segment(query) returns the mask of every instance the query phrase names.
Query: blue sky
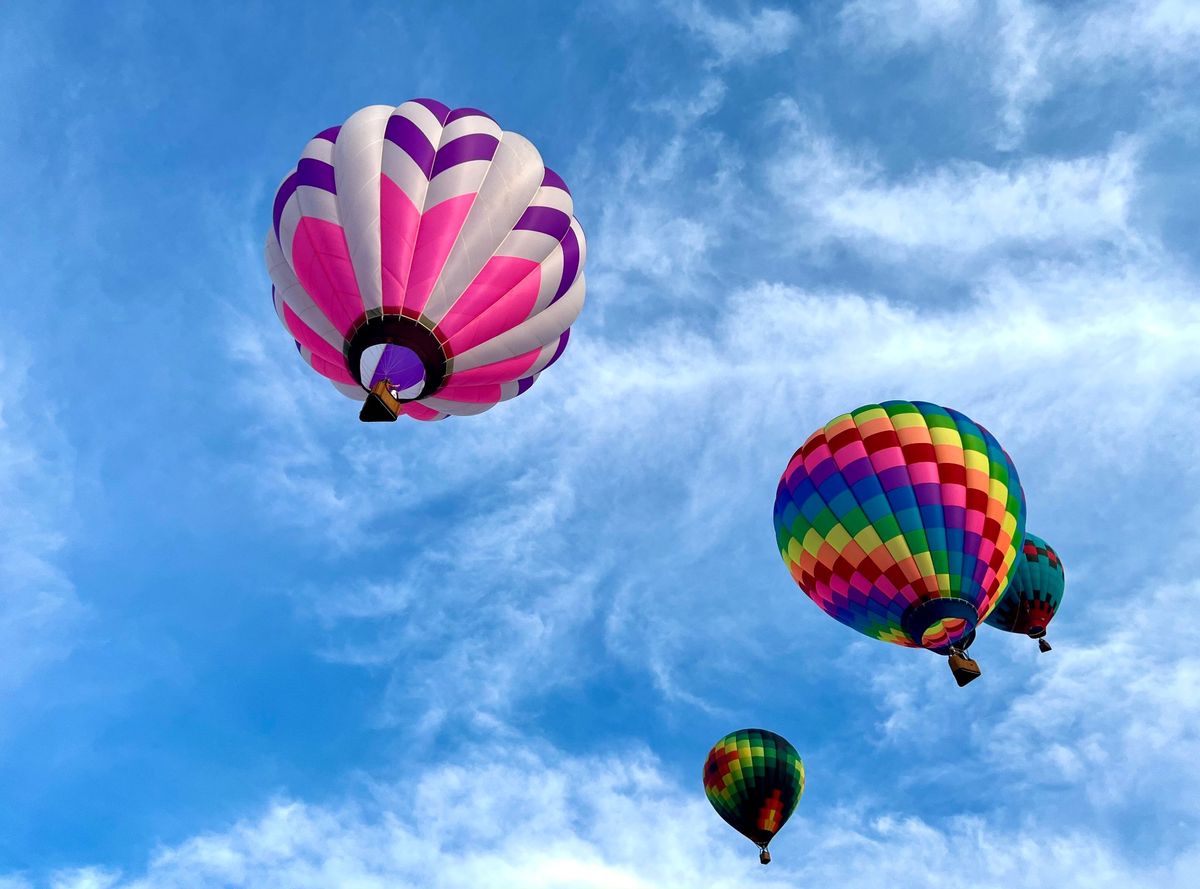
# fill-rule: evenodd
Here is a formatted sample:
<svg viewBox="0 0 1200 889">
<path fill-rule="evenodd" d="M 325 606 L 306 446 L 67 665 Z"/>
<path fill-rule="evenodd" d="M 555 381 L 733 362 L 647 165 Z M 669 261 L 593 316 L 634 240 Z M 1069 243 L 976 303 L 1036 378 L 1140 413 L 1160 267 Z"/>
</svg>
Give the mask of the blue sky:
<svg viewBox="0 0 1200 889">
<path fill-rule="evenodd" d="M 694 2 L 242 4 L 216 15 L 209 4 L 15 2 L 0 11 L 0 618 L 0 888 L 161 889 L 168 887 L 628 887 L 941 886 L 960 877 L 975 887 L 1190 887 L 1200 863 L 1200 660 L 1191 646 L 1199 594 L 1197 417 L 1200 11 L 1187 1 L 900 0 L 770 6 Z M 531 139 L 571 186 L 588 242 L 588 300 L 564 358 L 530 392 L 481 416 L 434 424 L 360 425 L 354 406 L 305 369 L 275 318 L 260 250 L 275 187 L 309 137 L 365 105 L 419 96 L 481 108 Z M 860 638 L 822 615 L 793 585 L 775 552 L 770 513 L 777 479 L 793 449 L 822 421 L 860 404 L 896 396 L 950 404 L 990 427 L 1017 462 L 1029 502 L 1029 527 L 1062 553 L 1069 585 L 1048 656 L 1024 639 L 989 633 L 974 648 L 986 675 L 960 692 L 938 659 Z M 710 743 L 745 724 L 784 733 L 805 757 L 810 785 L 767 870 L 706 805 L 698 773 Z"/>
</svg>

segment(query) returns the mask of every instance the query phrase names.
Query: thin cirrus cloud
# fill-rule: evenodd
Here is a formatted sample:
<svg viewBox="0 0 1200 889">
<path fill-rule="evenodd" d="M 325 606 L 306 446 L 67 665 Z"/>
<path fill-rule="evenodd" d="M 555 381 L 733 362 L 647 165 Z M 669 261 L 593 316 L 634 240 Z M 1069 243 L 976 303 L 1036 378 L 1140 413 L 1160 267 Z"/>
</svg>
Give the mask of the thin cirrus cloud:
<svg viewBox="0 0 1200 889">
<path fill-rule="evenodd" d="M 965 79 L 985 78 L 997 108 L 992 134 L 997 148 L 1013 151 L 1025 138 L 1035 109 L 1069 84 L 1102 85 L 1129 78 L 1193 68 L 1200 37 L 1200 12 L 1187 0 L 1116 0 L 1086 4 L 1060 5 L 1029 0 L 1001 0 L 991 4 L 974 0 L 856 0 L 843 6 L 839 18 L 845 39 L 867 52 L 903 52 L 955 57 Z M 987 60 L 983 68 L 975 68 L 975 59 Z"/>
<path fill-rule="evenodd" d="M 975 161 L 953 161 L 899 178 L 887 175 L 876 158 L 840 145 L 792 101 L 783 101 L 771 114 L 788 134 L 767 178 L 779 201 L 793 210 L 798 241 L 822 244 L 832 240 L 859 243 L 863 252 L 882 250 L 892 257 L 923 262 L 915 253 L 930 251 L 960 259 L 1015 246 L 1067 250 L 1101 244 L 1137 244 L 1128 219 L 1135 196 L 1140 147 L 1136 139 L 1119 139 L 1108 153 L 1067 159 L 1036 157 L 995 167 Z"/>
<path fill-rule="evenodd" d="M 780 54 L 789 49 L 801 30 L 800 21 L 795 14 L 786 9 L 763 7 L 746 10 L 742 16 L 723 15 L 702 0 L 664 0 L 663 7 L 678 21 L 682 28 L 706 45 L 711 54 L 710 64 L 720 67 L 751 62 L 766 57 Z"/>
<path fill-rule="evenodd" d="M 0 360 L 0 504 L 0 638 L 0 698 L 45 665 L 69 653 L 85 611 L 62 564 L 63 550 L 72 531 L 73 452 L 49 415 L 28 397 L 32 384 L 27 375 L 28 366 L 19 348 L 10 348 Z"/>
</svg>

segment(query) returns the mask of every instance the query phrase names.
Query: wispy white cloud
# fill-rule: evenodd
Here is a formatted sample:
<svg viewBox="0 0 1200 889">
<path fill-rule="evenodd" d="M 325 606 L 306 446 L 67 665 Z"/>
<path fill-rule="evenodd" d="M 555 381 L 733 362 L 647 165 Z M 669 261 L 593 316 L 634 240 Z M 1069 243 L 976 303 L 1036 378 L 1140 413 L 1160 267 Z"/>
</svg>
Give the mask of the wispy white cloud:
<svg viewBox="0 0 1200 889">
<path fill-rule="evenodd" d="M 779 201 L 795 214 L 787 229 L 796 242 L 814 244 L 857 242 L 859 249 L 907 259 L 937 254 L 942 261 L 1020 247 L 1060 253 L 1105 243 L 1135 245 L 1139 238 L 1128 222 L 1136 194 L 1140 144 L 1134 138 L 1119 139 L 1106 154 L 1067 159 L 1035 157 L 997 167 L 969 161 L 951 162 L 898 179 L 888 176 L 874 155 L 838 144 L 791 100 L 784 100 L 771 114 L 783 133 L 782 148 L 768 172 L 769 184 Z"/>
<path fill-rule="evenodd" d="M 62 552 L 72 534 L 81 532 L 71 522 L 74 481 L 73 452 L 40 399 L 34 397 L 20 349 L 9 348 L 0 353 L 0 599 L 0 694 L 20 684 L 41 666 L 68 653 L 74 643 L 74 633 L 84 612 L 72 583 L 62 567 Z"/>
<path fill-rule="evenodd" d="M 878 3 L 855 0 L 842 8 L 841 21 L 847 39 L 869 51 L 931 51 L 947 58 L 958 58 L 965 63 L 957 67 L 972 83 L 981 80 L 994 96 L 998 114 L 993 139 L 998 148 L 1011 151 L 1024 141 L 1032 112 L 1042 103 L 1068 85 L 1109 83 L 1151 72 L 1161 76 L 1180 69 L 1195 70 L 1196 49 L 1200 46 L 1200 11 L 1186 0 L 1121 0 L 1065 5 L 1023 0 L 996 0 L 990 4 L 971 0 L 888 0 Z M 986 60 L 983 72 L 971 71 L 974 59 Z"/>
<path fill-rule="evenodd" d="M 453 889 L 464 887 L 567 889 L 648 889 L 669 886 L 738 887 L 750 879 L 765 887 L 838 884 L 855 889 L 878 886 L 882 872 L 897 889 L 924 889 L 944 882 L 946 874 L 969 871 L 972 885 L 992 889 L 1015 884 L 1076 889 L 1143 887 L 1185 889 L 1198 858 L 1194 843 L 1173 863 L 1157 866 L 1127 859 L 1111 846 L 1057 819 L 1006 821 L 960 816 L 932 822 L 899 814 L 877 805 L 828 809 L 815 818 L 802 807 L 774 844 L 775 862 L 763 873 L 751 845 L 730 831 L 708 807 L 697 787 L 679 788 L 652 757 L 636 748 L 609 756 L 581 759 L 516 745 L 474 751 L 455 764 L 437 763 L 415 771 L 410 783 L 375 786 L 361 800 L 322 806 L 284 799 L 226 829 L 200 835 L 156 852 L 143 869 L 121 877 L 102 871 L 75 871 L 51 877 L 51 889 L 183 889 L 218 885 L 243 889 L 330 887 Z"/>
<path fill-rule="evenodd" d="M 683 27 L 708 46 L 712 54 L 713 64 L 720 66 L 746 63 L 781 53 L 788 49 L 801 31 L 800 18 L 786 9 L 767 7 L 749 9 L 743 6 L 739 14 L 727 15 L 716 12 L 703 0 L 664 0 L 664 5 Z"/>
<path fill-rule="evenodd" d="M 935 39 L 954 33 L 974 19 L 980 12 L 980 3 L 975 0 L 852 0 L 842 7 L 839 14 L 841 26 L 852 39 L 865 41 L 873 47 L 896 49 L 909 46 L 921 46 Z"/>
</svg>

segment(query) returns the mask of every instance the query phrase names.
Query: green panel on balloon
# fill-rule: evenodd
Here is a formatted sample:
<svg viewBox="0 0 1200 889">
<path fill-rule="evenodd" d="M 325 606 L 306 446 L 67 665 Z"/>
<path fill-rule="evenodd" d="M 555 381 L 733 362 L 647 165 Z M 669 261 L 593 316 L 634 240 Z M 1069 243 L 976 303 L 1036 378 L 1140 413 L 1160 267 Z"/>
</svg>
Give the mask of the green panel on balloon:
<svg viewBox="0 0 1200 889">
<path fill-rule="evenodd" d="M 803 763 L 796 749 L 784 738 L 770 731 L 759 729 L 743 729 L 725 736 L 710 750 L 704 769 L 704 784 L 707 797 L 720 816 L 735 829 L 760 846 L 765 847 L 794 811 L 803 792 L 805 779 Z"/>
</svg>

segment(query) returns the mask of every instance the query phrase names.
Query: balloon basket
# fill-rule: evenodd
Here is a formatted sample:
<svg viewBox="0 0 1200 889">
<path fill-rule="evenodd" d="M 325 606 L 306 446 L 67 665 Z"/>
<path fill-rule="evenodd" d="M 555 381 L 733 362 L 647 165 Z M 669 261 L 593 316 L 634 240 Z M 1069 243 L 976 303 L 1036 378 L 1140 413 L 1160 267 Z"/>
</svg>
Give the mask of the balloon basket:
<svg viewBox="0 0 1200 889">
<path fill-rule="evenodd" d="M 976 661 L 960 651 L 952 650 L 948 657 L 949 667 L 959 687 L 963 687 L 973 681 L 981 675 L 981 671 Z"/>
<path fill-rule="evenodd" d="M 360 412 L 360 421 L 365 422 L 395 422 L 402 408 L 401 404 L 391 393 L 389 381 L 381 380 L 373 386 Z"/>
<path fill-rule="evenodd" d="M 1040 638 L 1038 641 L 1039 651 L 1043 653 L 1048 652 L 1052 650 L 1051 646 L 1045 638 Z"/>
<path fill-rule="evenodd" d="M 765 865 L 769 864 L 771 860 L 771 856 L 768 850 L 764 847 L 761 847 L 759 856 L 760 864 Z"/>
</svg>

